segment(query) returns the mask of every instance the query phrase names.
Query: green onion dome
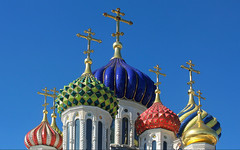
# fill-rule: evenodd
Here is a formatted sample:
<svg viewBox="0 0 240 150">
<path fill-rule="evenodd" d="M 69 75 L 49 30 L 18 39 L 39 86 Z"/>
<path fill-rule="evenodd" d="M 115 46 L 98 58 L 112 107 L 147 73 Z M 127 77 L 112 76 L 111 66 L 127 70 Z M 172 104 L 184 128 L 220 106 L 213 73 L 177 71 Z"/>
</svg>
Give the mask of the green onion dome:
<svg viewBox="0 0 240 150">
<path fill-rule="evenodd" d="M 83 74 L 82 76 L 75 80 L 73 82 L 61 89 L 59 95 L 57 96 L 56 103 L 57 112 L 61 115 L 62 113 L 63 112 L 69 108 L 76 106 L 82 105 L 89 106 L 95 106 L 100 108 L 109 112 L 112 117 L 113 117 L 117 114 L 118 106 L 118 102 L 115 95 L 113 91 L 112 91 L 102 83 L 95 78 L 92 74 L 88 73 L 87 74 Z"/>
</svg>

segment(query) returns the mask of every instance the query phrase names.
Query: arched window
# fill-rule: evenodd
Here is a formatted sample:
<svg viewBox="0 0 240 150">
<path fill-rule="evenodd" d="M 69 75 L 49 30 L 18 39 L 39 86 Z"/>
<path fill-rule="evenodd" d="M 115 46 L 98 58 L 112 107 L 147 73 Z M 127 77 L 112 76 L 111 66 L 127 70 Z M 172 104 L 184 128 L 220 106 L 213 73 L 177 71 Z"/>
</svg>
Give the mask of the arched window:
<svg viewBox="0 0 240 150">
<path fill-rule="evenodd" d="M 167 150 L 167 142 L 165 140 L 163 143 L 163 150 Z"/>
<path fill-rule="evenodd" d="M 102 126 L 102 122 L 99 121 L 98 124 L 98 149 L 101 150 L 102 148 L 102 141 L 103 135 L 102 137 L 103 133 L 102 135 L 103 131 Z"/>
<path fill-rule="evenodd" d="M 70 138 L 69 140 L 70 136 L 70 125 L 71 124 L 67 123 L 67 144 L 66 142 L 67 147 L 66 145 L 67 150 L 71 149 L 69 148 Z"/>
<path fill-rule="evenodd" d="M 152 141 L 152 150 L 156 150 L 156 141 L 154 141 L 156 140 Z"/>
<path fill-rule="evenodd" d="M 80 136 L 80 123 L 79 119 L 76 119 L 75 122 L 75 149 L 80 149 L 79 145 L 79 141 L 80 139 L 79 140 Z"/>
<path fill-rule="evenodd" d="M 145 142 L 144 146 L 144 150 L 147 150 L 147 146 Z"/>
<path fill-rule="evenodd" d="M 86 138 L 87 150 L 91 150 L 92 146 L 92 120 L 91 119 L 87 119 L 86 126 Z"/>
<path fill-rule="evenodd" d="M 115 133 L 115 119 L 113 119 L 112 122 L 110 129 L 111 130 L 110 137 L 110 143 L 114 143 Z"/>
<path fill-rule="evenodd" d="M 124 117 L 122 120 L 122 144 L 128 144 L 128 118 Z"/>
</svg>

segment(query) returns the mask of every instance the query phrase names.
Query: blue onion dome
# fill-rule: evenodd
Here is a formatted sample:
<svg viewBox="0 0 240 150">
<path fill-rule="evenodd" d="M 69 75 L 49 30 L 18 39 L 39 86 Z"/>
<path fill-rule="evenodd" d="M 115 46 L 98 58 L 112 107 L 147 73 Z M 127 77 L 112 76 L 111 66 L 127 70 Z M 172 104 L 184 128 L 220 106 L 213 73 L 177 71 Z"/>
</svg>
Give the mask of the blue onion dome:
<svg viewBox="0 0 240 150">
<path fill-rule="evenodd" d="M 198 116 L 197 112 L 199 107 L 197 105 L 194 100 L 194 96 L 193 95 L 194 91 L 193 89 L 189 89 L 188 93 L 189 97 L 189 101 L 185 108 L 178 114 L 181 124 L 178 135 L 178 137 L 180 137 L 189 129 L 194 125 L 196 124 Z M 215 117 L 214 117 L 205 111 L 203 109 L 202 112 L 201 116 L 204 123 L 205 124 L 209 127 L 213 129 L 217 134 L 219 139 L 221 136 L 221 129 L 220 124 Z"/>
<path fill-rule="evenodd" d="M 155 90 L 156 88 L 153 81 L 145 74 L 129 65 L 121 58 L 117 57 L 113 57 L 108 64 L 94 71 L 93 73 L 96 78 L 103 83 L 112 90 L 113 90 L 117 97 L 118 98 L 129 100 L 132 100 L 141 104 L 147 107 L 147 108 L 151 106 L 153 103 L 155 99 Z"/>
</svg>

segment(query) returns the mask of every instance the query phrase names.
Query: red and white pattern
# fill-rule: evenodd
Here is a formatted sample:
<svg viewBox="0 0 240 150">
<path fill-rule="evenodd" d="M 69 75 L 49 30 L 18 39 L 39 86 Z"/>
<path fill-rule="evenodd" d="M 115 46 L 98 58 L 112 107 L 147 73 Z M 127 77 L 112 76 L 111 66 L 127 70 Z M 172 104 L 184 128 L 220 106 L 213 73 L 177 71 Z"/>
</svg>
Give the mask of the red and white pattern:
<svg viewBox="0 0 240 150">
<path fill-rule="evenodd" d="M 137 119 L 135 123 L 136 130 L 138 135 L 142 134 L 145 130 L 157 128 L 161 128 L 166 129 L 172 131 L 176 134 L 178 131 L 181 124 L 180 123 L 178 116 L 172 111 L 166 107 L 160 102 L 155 102 L 152 106 L 142 113 Z"/>
<path fill-rule="evenodd" d="M 61 135 L 53 129 L 47 121 L 43 121 L 42 123 L 35 128 L 28 132 L 26 136 L 25 135 L 24 143 L 25 145 L 28 149 L 33 146 L 40 145 L 45 145 L 54 147 L 59 150 L 63 149 L 62 148 L 62 144 L 63 140 Z"/>
</svg>

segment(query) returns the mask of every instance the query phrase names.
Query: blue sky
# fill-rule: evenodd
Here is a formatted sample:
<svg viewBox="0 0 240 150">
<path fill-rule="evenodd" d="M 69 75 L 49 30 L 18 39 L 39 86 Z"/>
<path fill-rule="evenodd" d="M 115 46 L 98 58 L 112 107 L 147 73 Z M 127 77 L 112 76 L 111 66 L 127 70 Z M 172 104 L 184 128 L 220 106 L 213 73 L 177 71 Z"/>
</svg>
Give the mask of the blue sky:
<svg viewBox="0 0 240 150">
<path fill-rule="evenodd" d="M 126 34 L 119 39 L 123 44 L 122 55 L 127 63 L 147 74 L 155 81 L 155 75 L 147 70 L 158 64 L 162 68 L 162 72 L 168 76 L 160 78 L 161 83 L 160 88 L 162 92 L 161 97 L 164 104 L 177 113 L 187 105 L 188 97 L 187 93 L 189 76 L 187 71 L 179 67 L 190 59 L 196 65 L 195 69 L 200 70 L 200 75 L 194 74 L 193 78 L 195 81 L 194 90 L 201 90 L 206 101 L 202 102 L 203 109 L 218 119 L 222 128 L 222 136 L 217 145 L 217 149 L 227 149 L 240 148 L 239 139 L 239 93 L 240 73 L 239 69 L 240 61 L 240 8 L 240 1 L 213 0 L 209 1 L 205 0 L 180 1 L 176 0 L 168 1 L 159 0 L 139 1 L 119 0 L 97 1 L 80 1 L 74 0 L 70 1 L 54 0 L 50 1 L 44 0 L 39 1 L 21 0 L 0 1 L 0 66 L 1 70 L 0 79 L 1 106 L 0 145 L 0 149 L 25 149 L 24 142 L 24 137 L 26 133 L 38 125 L 42 121 L 43 97 L 36 93 L 45 87 L 61 89 L 65 85 L 79 77 L 84 70 L 84 56 L 83 52 L 87 47 L 87 41 L 76 37 L 76 33 L 81 33 L 90 27 L 96 33 L 95 38 L 102 39 L 103 43 L 93 43 L 91 48 L 96 51 L 91 55 L 93 62 L 92 71 L 106 64 L 113 55 L 112 43 L 116 40 L 110 34 L 115 32 L 115 22 L 111 19 L 102 16 L 103 12 L 111 13 L 111 9 L 120 8 L 125 14 L 124 19 L 133 21 L 134 25 L 121 24 L 120 30 Z M 57 123 L 61 129 L 61 123 L 59 118 Z M 51 98 L 48 103 L 52 103 Z"/>
</svg>

